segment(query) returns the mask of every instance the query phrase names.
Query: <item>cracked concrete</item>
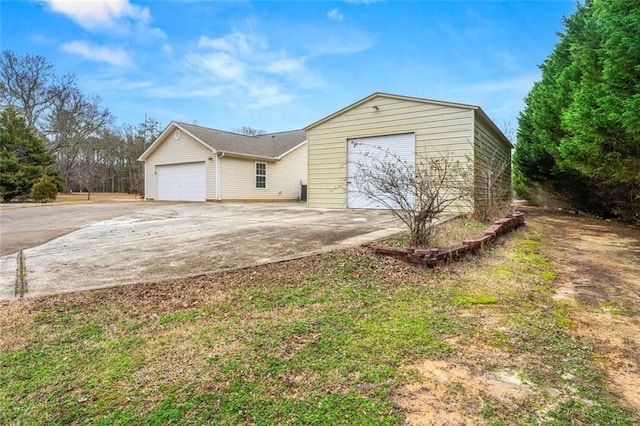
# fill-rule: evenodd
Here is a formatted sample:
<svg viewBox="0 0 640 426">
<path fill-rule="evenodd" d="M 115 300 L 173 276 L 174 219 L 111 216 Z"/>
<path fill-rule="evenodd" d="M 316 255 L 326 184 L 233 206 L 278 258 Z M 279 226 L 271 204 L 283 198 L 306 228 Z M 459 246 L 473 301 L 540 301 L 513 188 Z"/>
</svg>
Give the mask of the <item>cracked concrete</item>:
<svg viewBox="0 0 640 426">
<path fill-rule="evenodd" d="M 147 203 L 143 209 L 132 205 L 130 213 L 122 215 L 115 214 L 109 219 L 86 224 L 79 229 L 38 245 L 24 249 L 26 292 L 23 297 L 34 297 L 176 278 L 291 259 L 364 243 L 403 231 L 402 225 L 389 211 L 373 210 L 338 210 L 310 209 L 294 203 L 244 204 L 206 204 L 202 203 L 162 204 Z M 0 301 L 20 298 L 15 292 L 18 258 L 15 252 L 0 257 Z M 30 220 L 46 234 L 48 217 L 44 216 L 38 221 Z M 14 232 L 20 221 L 20 211 L 11 210 Z"/>
</svg>

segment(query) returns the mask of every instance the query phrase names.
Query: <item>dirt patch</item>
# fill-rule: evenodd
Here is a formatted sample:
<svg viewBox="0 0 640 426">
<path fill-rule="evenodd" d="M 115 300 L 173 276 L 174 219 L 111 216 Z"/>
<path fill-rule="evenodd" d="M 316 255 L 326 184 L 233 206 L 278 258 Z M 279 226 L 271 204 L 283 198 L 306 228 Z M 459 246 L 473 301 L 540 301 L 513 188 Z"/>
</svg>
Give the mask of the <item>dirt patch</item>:
<svg viewBox="0 0 640 426">
<path fill-rule="evenodd" d="M 575 335 L 596 341 L 596 350 L 602 368 L 606 371 L 611 390 L 623 396 L 636 410 L 640 410 L 640 336 L 640 239 L 640 231 L 607 221 L 571 215 L 558 211 L 528 209 L 528 214 L 543 226 L 552 243 L 546 254 L 558 271 L 554 299 L 571 303 L 570 318 L 574 320 L 573 329 Z"/>
<path fill-rule="evenodd" d="M 491 423 L 493 406 L 487 400 L 500 401 L 502 407 L 517 410 L 521 403 L 533 397 L 535 393 L 532 384 L 522 379 L 516 363 L 504 369 L 504 361 L 511 357 L 508 352 L 487 346 L 465 346 L 458 342 L 450 342 L 460 348 L 462 353 L 453 360 L 423 360 L 410 367 L 419 373 L 420 379 L 403 388 L 397 402 L 407 411 L 407 425 L 482 425 Z M 503 369 L 492 369 L 493 361 L 503 363 Z"/>
<path fill-rule="evenodd" d="M 559 212 L 545 212 L 536 217 L 548 230 L 553 242 L 549 255 L 558 266 L 557 288 L 555 298 L 576 305 L 570 315 L 574 322 L 574 331 L 579 336 L 596 341 L 596 349 L 602 368 L 607 372 L 610 388 L 623 396 L 636 410 L 640 410 L 640 336 L 640 240 L 640 231 L 602 220 L 567 215 Z"/>
</svg>

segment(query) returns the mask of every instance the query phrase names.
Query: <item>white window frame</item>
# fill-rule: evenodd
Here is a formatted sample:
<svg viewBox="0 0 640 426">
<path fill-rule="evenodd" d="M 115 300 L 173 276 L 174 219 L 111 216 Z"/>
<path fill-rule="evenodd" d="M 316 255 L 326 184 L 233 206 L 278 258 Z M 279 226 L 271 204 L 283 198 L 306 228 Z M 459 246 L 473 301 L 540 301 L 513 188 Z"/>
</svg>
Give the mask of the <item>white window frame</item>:
<svg viewBox="0 0 640 426">
<path fill-rule="evenodd" d="M 255 188 L 258 189 L 267 189 L 267 163 L 265 162 L 255 162 L 255 168 L 254 166 L 255 176 Z M 264 180 L 264 187 L 262 187 L 258 186 L 258 178 L 263 176 Z M 258 171 L 258 165 L 264 165 L 264 174 L 259 174 Z"/>
</svg>

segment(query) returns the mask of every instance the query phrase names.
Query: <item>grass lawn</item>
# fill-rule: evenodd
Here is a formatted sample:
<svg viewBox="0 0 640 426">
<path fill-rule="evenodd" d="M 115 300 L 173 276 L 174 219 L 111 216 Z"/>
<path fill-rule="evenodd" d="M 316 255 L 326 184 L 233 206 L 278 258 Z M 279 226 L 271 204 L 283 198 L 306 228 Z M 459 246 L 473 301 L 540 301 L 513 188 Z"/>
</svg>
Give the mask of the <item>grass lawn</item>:
<svg viewBox="0 0 640 426">
<path fill-rule="evenodd" d="M 548 240 L 535 224 L 530 224 L 478 258 L 429 271 L 354 249 L 289 262 L 183 280 L 0 304 L 0 424 L 403 424 L 415 401 L 436 396 L 424 418 L 463 419 L 469 424 L 638 424 L 640 417 L 606 388 L 604 374 L 595 363 L 592 342 L 572 336 L 566 305 L 552 300 L 555 268 L 542 254 Z M 461 380 L 435 380 L 456 371 Z"/>
</svg>

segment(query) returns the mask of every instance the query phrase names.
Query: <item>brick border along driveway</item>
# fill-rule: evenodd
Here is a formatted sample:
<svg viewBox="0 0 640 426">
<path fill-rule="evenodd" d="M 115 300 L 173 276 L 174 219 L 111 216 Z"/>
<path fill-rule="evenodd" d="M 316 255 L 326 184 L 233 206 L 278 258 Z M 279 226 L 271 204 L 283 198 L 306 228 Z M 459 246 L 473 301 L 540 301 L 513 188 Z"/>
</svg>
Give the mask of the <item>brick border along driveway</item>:
<svg viewBox="0 0 640 426">
<path fill-rule="evenodd" d="M 0 257 L 0 300 L 20 298 L 20 286 L 24 285 L 24 298 L 110 287 L 119 285 L 158 281 L 290 259 L 363 243 L 402 231 L 401 225 L 390 212 L 378 210 L 338 210 L 310 209 L 298 204 L 209 204 L 199 203 L 160 205 L 148 202 L 149 207 L 120 216 L 91 224 L 45 243 L 22 251 L 24 279 L 21 283 L 18 277 L 19 256 L 15 253 Z M 44 216 L 38 223 L 41 230 L 47 229 L 48 219 Z M 14 211 L 15 221 L 21 220 Z"/>
</svg>

